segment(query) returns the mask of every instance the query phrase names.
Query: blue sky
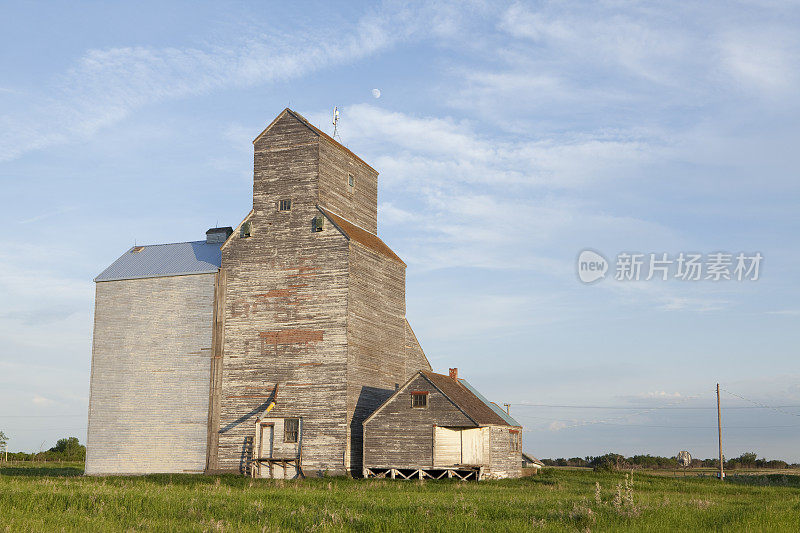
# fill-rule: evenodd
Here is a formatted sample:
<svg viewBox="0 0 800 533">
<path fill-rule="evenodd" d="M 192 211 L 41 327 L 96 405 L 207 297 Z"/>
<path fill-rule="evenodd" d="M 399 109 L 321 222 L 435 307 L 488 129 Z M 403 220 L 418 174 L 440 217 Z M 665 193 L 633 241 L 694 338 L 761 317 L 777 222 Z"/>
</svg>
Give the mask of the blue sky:
<svg viewBox="0 0 800 533">
<path fill-rule="evenodd" d="M 11 449 L 36 450 L 67 434 L 85 439 L 94 288 L 91 279 L 131 245 L 202 239 L 208 226 L 237 224 L 251 207 L 252 139 L 287 105 L 330 132 L 330 110 L 339 105 L 341 141 L 380 171 L 379 233 L 407 262 L 407 315 L 436 371 L 454 367 L 493 401 L 512 403 L 512 413 L 525 424 L 524 449 L 540 457 L 597 455 L 608 451 L 673 455 L 683 448 L 702 458 L 716 455 L 714 384 L 761 404 L 786 407 L 768 411 L 724 392 L 726 456 L 748 451 L 800 461 L 799 248 L 800 147 L 800 7 L 796 2 L 677 3 L 448 3 L 320 4 L 212 3 L 4 3 L 0 10 L 0 175 L 3 187 L 0 241 L 0 428 L 12 438 Z M 613 260 L 618 253 L 759 252 L 764 256 L 759 281 L 602 281 L 586 286 L 576 278 L 576 256 L 588 247 Z"/>
</svg>

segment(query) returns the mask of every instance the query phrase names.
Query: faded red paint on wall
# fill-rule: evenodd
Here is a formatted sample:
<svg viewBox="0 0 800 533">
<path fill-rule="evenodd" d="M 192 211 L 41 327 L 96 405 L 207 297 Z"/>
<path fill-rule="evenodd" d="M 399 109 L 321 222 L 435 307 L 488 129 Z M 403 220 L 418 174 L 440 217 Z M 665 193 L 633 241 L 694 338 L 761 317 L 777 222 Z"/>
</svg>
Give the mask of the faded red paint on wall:
<svg viewBox="0 0 800 533">
<path fill-rule="evenodd" d="M 290 329 L 284 330 L 260 332 L 260 336 L 262 341 L 262 346 L 267 345 L 272 345 L 274 346 L 288 344 L 307 344 L 311 342 L 321 342 L 324 336 L 324 332 L 320 330 Z"/>
</svg>

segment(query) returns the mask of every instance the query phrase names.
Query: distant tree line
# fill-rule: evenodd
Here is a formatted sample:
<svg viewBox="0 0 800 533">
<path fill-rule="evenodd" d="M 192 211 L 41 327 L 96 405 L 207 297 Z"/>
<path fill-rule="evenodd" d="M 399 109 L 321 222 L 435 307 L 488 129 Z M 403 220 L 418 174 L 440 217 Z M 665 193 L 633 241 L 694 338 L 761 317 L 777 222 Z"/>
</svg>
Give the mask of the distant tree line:
<svg viewBox="0 0 800 533">
<path fill-rule="evenodd" d="M 8 461 L 84 461 L 86 454 L 86 447 L 79 443 L 78 437 L 66 437 L 58 440 L 55 446 L 46 451 L 32 453 L 20 452 L 8 452 Z"/>
<path fill-rule="evenodd" d="M 584 458 L 576 457 L 571 458 L 543 459 L 542 462 L 547 466 L 589 467 L 598 470 L 617 470 L 647 468 L 645 469 L 674 469 L 679 467 L 677 456 L 669 457 L 646 455 L 636 455 L 629 457 L 613 453 L 609 453 L 601 456 L 588 456 Z M 800 467 L 797 463 L 791 464 L 783 460 L 768 460 L 763 458 L 759 459 L 756 453 L 750 452 L 743 454 L 738 457 L 730 459 L 724 461 L 724 468 L 730 470 L 742 468 L 764 468 L 775 469 L 796 468 Z M 692 459 L 691 467 L 702 467 L 719 468 L 719 459 L 696 459 Z"/>
</svg>

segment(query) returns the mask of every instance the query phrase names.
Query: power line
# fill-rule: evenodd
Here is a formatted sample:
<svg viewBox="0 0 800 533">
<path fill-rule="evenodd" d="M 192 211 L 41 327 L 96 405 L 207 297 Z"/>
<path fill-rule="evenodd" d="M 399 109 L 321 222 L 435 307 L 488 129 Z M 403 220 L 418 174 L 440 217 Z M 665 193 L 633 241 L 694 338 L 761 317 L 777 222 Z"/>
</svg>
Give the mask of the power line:
<svg viewBox="0 0 800 533">
<path fill-rule="evenodd" d="M 61 428 L 46 426 L 47 427 L 35 428 L 24 428 L 9 430 L 9 433 L 24 432 L 28 431 L 29 432 L 55 431 L 75 431 L 86 430 L 86 427 Z"/>
<path fill-rule="evenodd" d="M 557 408 L 592 409 L 613 410 L 664 409 L 689 410 L 715 410 L 716 407 L 678 406 L 664 406 L 660 407 L 656 406 L 652 407 L 644 406 L 609 406 L 587 405 L 570 405 L 540 404 L 520 402 L 511 404 L 516 407 L 534 407 Z M 766 408 L 770 409 L 791 408 L 800 408 L 800 405 L 793 405 L 775 406 L 773 407 L 760 405 L 758 406 L 736 406 L 726 407 L 726 409 L 757 409 Z"/>
<path fill-rule="evenodd" d="M 75 414 L 53 415 L 4 415 L 0 414 L 0 418 L 53 418 L 76 417 L 87 417 L 87 414 Z"/>
<path fill-rule="evenodd" d="M 597 422 L 598 424 L 618 426 L 635 427 L 667 428 L 684 429 L 717 429 L 716 426 L 688 426 L 666 425 L 631 424 L 625 424 L 601 422 Z M 800 424 L 795 425 L 785 425 L 763 426 L 736 426 L 722 425 L 726 429 L 767 429 L 790 428 L 800 428 Z"/>
<path fill-rule="evenodd" d="M 690 400 L 692 398 L 686 397 L 677 399 L 670 405 L 665 406 L 641 407 L 633 409 L 640 409 L 639 411 L 619 416 L 596 420 L 587 420 L 576 422 L 566 425 L 559 429 L 568 429 L 585 426 L 596 424 L 608 424 L 615 420 L 628 419 L 644 414 L 650 413 L 654 411 L 671 407 L 675 407 L 675 403 L 684 403 Z"/>
<path fill-rule="evenodd" d="M 774 410 L 791 416 L 800 417 L 800 414 L 794 413 L 787 411 L 783 410 L 782 407 L 795 407 L 793 406 L 769 406 L 753 400 L 749 399 L 725 389 L 720 389 L 738 398 L 751 403 L 761 408 Z"/>
<path fill-rule="evenodd" d="M 612 426 L 684 429 L 715 429 L 710 426 L 688 426 L 620 423 L 614 422 L 623 419 L 630 419 L 637 416 L 661 410 L 715 410 L 717 407 L 691 406 L 682 406 L 673 404 L 691 401 L 690 397 L 676 398 L 672 405 L 654 406 L 584 405 L 550 404 L 526 402 L 513 403 L 518 407 L 565 409 L 581 409 L 638 411 L 619 416 L 611 417 L 598 420 L 566 421 L 559 419 L 521 415 L 525 418 L 533 418 L 555 422 L 566 422 L 561 429 L 568 429 L 602 424 Z M 726 390 L 731 395 L 753 404 L 753 406 L 731 406 L 726 409 L 769 409 L 800 418 L 799 414 L 783 410 L 783 408 L 800 408 L 800 405 L 793 405 L 771 406 L 749 399 Z M 800 425 L 777 425 L 763 426 L 724 426 L 728 429 L 787 429 L 800 428 Z"/>
</svg>

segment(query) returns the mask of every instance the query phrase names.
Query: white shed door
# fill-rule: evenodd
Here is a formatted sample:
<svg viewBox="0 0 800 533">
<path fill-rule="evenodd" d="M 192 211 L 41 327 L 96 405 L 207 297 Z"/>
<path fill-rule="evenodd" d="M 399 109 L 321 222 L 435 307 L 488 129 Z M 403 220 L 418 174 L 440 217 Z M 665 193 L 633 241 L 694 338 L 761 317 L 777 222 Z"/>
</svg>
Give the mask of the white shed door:
<svg viewBox="0 0 800 533">
<path fill-rule="evenodd" d="M 270 423 L 271 424 L 262 423 L 260 426 L 258 458 L 267 458 L 272 457 L 274 436 L 274 425 Z"/>
<path fill-rule="evenodd" d="M 461 431 L 458 429 L 453 429 L 442 427 L 434 427 L 434 466 L 452 466 L 461 463 Z"/>
<path fill-rule="evenodd" d="M 462 463 L 468 465 L 480 465 L 484 464 L 484 437 L 485 433 L 482 428 L 472 428 L 462 430 L 461 434 L 462 440 Z"/>
</svg>

